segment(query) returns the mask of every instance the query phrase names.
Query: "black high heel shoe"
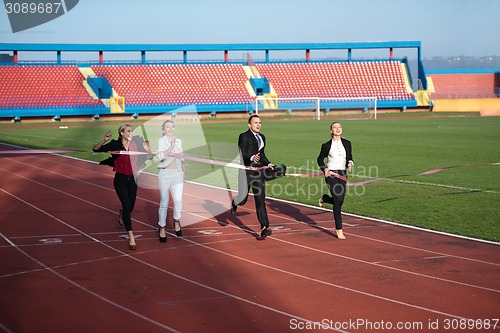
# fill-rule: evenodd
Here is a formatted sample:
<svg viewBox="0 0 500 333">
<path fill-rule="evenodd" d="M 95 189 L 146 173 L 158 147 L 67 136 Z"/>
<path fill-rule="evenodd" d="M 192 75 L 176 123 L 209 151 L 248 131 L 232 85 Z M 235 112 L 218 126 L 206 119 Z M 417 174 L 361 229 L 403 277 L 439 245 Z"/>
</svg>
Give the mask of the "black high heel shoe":
<svg viewBox="0 0 500 333">
<path fill-rule="evenodd" d="M 179 220 L 175 220 L 174 218 L 174 229 L 176 236 L 180 237 L 182 236 L 182 232 L 180 222 Z"/>
<path fill-rule="evenodd" d="M 160 227 L 159 230 L 160 235 L 159 236 L 159 240 L 162 244 L 163 243 L 167 242 L 166 232 L 165 234 L 166 235 L 162 237 L 161 234 L 162 228 L 164 233 L 165 232 L 165 228 L 164 227 Z"/>
<path fill-rule="evenodd" d="M 272 230 L 268 227 L 263 227 L 261 231 L 261 239 L 265 239 L 267 236 L 271 236 L 272 232 Z"/>
<path fill-rule="evenodd" d="M 136 247 L 137 249 L 135 242 L 135 238 L 134 240 L 134 244 L 131 244 L 130 242 L 130 238 L 129 241 L 129 249 L 132 250 L 136 250 Z"/>
<path fill-rule="evenodd" d="M 133 251 L 136 249 L 137 249 L 137 245 L 135 243 L 135 238 L 132 230 L 128 232 L 128 248 Z M 133 245 L 131 242 L 129 241 L 133 241 Z"/>
</svg>

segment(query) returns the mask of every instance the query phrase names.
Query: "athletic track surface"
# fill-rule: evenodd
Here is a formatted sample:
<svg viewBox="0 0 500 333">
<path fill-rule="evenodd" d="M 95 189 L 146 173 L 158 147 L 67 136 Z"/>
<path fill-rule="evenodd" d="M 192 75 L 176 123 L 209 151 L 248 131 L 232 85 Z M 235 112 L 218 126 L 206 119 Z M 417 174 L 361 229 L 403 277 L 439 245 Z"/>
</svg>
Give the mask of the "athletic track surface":
<svg viewBox="0 0 500 333">
<path fill-rule="evenodd" d="M 132 215 L 137 244 L 137 251 L 129 251 L 124 228 L 116 223 L 119 204 L 112 186 L 113 173 L 110 168 L 60 155 L 5 155 L 0 158 L 0 332 L 303 332 L 322 331 L 357 332 L 500 332 L 500 245 L 410 228 L 352 215 L 344 215 L 346 241 L 337 239 L 333 232 L 331 210 L 267 199 L 273 235 L 264 240 L 259 239 L 253 197 L 233 215 L 228 211 L 231 194 L 225 190 L 189 183 L 185 185 L 183 215 L 183 237 L 175 238 L 170 220 L 167 244 L 158 242 L 157 212 L 159 199 L 158 190 L 140 188 L 135 209 Z M 224 213 L 214 217 L 209 212 L 221 209 L 227 207 Z M 0 149 L 13 149 L 1 144 Z"/>
</svg>

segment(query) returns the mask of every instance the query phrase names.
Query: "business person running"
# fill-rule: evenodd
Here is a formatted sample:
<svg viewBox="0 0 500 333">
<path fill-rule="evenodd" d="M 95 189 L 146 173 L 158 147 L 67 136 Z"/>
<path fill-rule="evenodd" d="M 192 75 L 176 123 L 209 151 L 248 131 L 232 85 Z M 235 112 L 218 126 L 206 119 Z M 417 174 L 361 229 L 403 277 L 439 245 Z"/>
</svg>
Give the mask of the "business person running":
<svg viewBox="0 0 500 333">
<path fill-rule="evenodd" d="M 239 135 L 238 144 L 240 152 L 240 156 L 241 164 L 248 168 L 246 170 L 240 169 L 238 179 L 238 195 L 234 197 L 231 203 L 231 213 L 235 215 L 238 205 L 244 205 L 247 201 L 250 187 L 254 195 L 255 204 L 257 217 L 261 227 L 261 239 L 271 235 L 272 231 L 269 226 L 269 223 L 265 200 L 266 192 L 266 181 L 264 173 L 264 169 L 256 170 L 248 169 L 253 168 L 267 167 L 274 170 L 274 165 L 268 159 L 265 154 L 266 140 L 265 136 L 261 133 L 261 118 L 257 115 L 252 115 L 248 120 L 248 130 Z"/>
<path fill-rule="evenodd" d="M 330 127 L 331 139 L 322 144 L 320 152 L 317 158 L 317 162 L 325 177 L 325 180 L 329 189 L 331 196 L 324 194 L 320 197 L 318 203 L 321 207 L 325 202 L 333 205 L 333 210 L 336 232 L 338 239 L 345 239 L 342 228 L 342 223 L 341 208 L 343 204 L 345 196 L 347 179 L 347 171 L 351 171 L 354 164 L 352 153 L 352 146 L 350 141 L 342 137 L 342 128 L 341 124 L 337 122 L 333 122 Z M 323 161 L 327 158 L 327 164 Z"/>
</svg>

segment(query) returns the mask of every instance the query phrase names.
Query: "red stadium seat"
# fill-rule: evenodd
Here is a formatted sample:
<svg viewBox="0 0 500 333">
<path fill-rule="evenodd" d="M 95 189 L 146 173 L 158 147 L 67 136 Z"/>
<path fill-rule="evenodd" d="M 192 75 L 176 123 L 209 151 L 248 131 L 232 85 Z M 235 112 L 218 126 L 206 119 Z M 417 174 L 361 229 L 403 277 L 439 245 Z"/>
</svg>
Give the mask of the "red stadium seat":
<svg viewBox="0 0 500 333">
<path fill-rule="evenodd" d="M 95 105 L 96 101 L 88 94 L 82 83 L 84 78 L 76 66 L 24 66 L 0 66 L 0 99 L 5 100 L 5 98 L 11 97 L 11 103 L 2 107 L 50 107 L 63 106 L 66 104 L 65 97 L 70 97 L 75 98 L 72 105 Z"/>
</svg>

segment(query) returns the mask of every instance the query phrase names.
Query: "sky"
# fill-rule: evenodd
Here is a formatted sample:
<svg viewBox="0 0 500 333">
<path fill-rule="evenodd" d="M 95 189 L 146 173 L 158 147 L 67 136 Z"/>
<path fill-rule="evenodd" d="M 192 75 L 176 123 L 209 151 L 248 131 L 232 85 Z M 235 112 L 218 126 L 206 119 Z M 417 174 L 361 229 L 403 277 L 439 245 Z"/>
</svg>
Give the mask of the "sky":
<svg viewBox="0 0 500 333">
<path fill-rule="evenodd" d="M 81 0 L 76 6 L 61 17 L 24 31 L 13 33 L 4 7 L 0 9 L 0 43 L 87 43 L 96 44 L 107 43 L 144 44 L 239 43 L 320 43 L 386 41 L 422 41 L 422 57 L 477 56 L 500 56 L 500 0 L 421 0 L 417 1 L 395 0 L 255 0 L 249 1 L 227 0 Z"/>
</svg>

